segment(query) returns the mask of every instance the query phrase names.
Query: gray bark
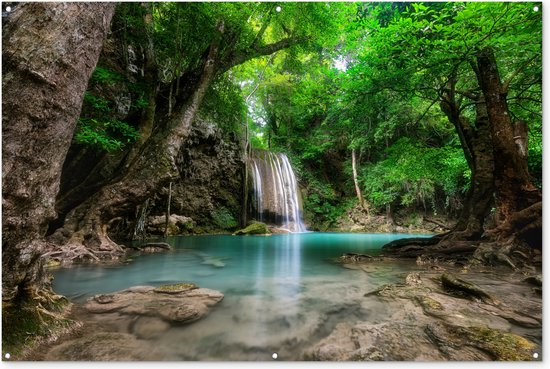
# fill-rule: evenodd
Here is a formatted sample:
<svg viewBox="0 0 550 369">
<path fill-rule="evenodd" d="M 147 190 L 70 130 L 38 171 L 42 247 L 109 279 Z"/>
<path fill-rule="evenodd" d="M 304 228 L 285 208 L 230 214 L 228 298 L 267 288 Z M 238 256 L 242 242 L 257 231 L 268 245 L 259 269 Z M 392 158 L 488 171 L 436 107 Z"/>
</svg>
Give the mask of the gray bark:
<svg viewBox="0 0 550 369">
<path fill-rule="evenodd" d="M 2 177 L 3 212 L 2 223 L 2 284 L 3 301 L 8 302 L 24 290 L 41 288 L 42 269 L 39 260 L 43 245 L 41 239 L 45 234 L 48 222 L 55 217 L 54 201 L 58 191 L 62 166 L 71 142 L 89 77 L 96 65 L 115 7 L 115 3 L 21 3 L 3 22 L 2 145 L 3 164 Z"/>
</svg>

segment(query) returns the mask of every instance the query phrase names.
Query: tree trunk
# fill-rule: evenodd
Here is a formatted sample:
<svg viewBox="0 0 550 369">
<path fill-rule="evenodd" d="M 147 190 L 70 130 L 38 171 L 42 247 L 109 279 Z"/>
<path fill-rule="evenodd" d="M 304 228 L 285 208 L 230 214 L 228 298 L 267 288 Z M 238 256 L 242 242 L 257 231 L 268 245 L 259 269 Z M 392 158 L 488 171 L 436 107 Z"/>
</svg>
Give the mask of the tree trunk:
<svg viewBox="0 0 550 369">
<path fill-rule="evenodd" d="M 484 231 L 483 227 L 493 201 L 494 185 L 493 173 L 494 163 L 487 111 L 483 98 L 478 98 L 476 105 L 476 122 L 474 127 L 465 117 L 461 116 L 459 107 L 451 93 L 445 95 L 441 104 L 441 108 L 455 128 L 461 138 L 461 142 L 465 156 L 469 158 L 468 162 L 471 170 L 471 176 L 470 187 L 467 193 L 463 209 L 456 225 L 446 238 L 456 240 L 469 240 L 479 238 Z"/>
<path fill-rule="evenodd" d="M 97 193 L 68 214 L 63 228 L 52 235 L 51 240 L 62 247 L 60 254 L 66 257 L 97 259 L 116 259 L 123 255 L 124 250 L 109 238 L 107 231 L 111 221 L 127 214 L 132 213 L 136 205 L 141 203 L 158 189 L 179 175 L 176 163 L 176 159 L 182 144 L 187 137 L 192 123 L 208 88 L 212 82 L 216 72 L 220 38 L 218 37 L 211 44 L 203 66 L 203 71 L 197 85 L 193 86 L 193 92 L 187 103 L 179 105 L 179 109 L 174 113 L 165 130 L 158 130 L 147 142 L 140 153 L 118 181 L 101 188 Z M 217 26 L 221 37 L 223 31 L 223 22 Z"/>
<path fill-rule="evenodd" d="M 359 185 L 358 178 L 356 162 L 356 154 L 355 149 L 352 149 L 352 168 L 353 178 L 356 194 L 359 204 L 363 210 L 366 210 L 368 215 L 368 208 L 366 208 L 364 199 Z"/>
<path fill-rule="evenodd" d="M 481 50 L 477 56 L 477 77 L 486 101 L 488 115 L 490 123 L 495 161 L 495 179 L 497 214 L 497 224 L 505 222 L 515 213 L 542 200 L 540 192 L 532 183 L 528 172 L 527 161 L 519 153 L 514 140 L 513 128 L 507 103 L 507 94 L 502 85 L 493 50 L 488 47 Z"/>
<path fill-rule="evenodd" d="M 42 238 L 46 233 L 48 222 L 55 217 L 54 202 L 58 191 L 62 166 L 71 142 L 89 78 L 96 65 L 115 7 L 115 3 L 20 3 L 3 23 L 3 94 L 2 142 L 3 166 L 2 271 L 3 301 L 8 304 L 17 296 L 26 292 L 43 288 L 42 269 L 39 258 L 43 250 Z"/>
</svg>

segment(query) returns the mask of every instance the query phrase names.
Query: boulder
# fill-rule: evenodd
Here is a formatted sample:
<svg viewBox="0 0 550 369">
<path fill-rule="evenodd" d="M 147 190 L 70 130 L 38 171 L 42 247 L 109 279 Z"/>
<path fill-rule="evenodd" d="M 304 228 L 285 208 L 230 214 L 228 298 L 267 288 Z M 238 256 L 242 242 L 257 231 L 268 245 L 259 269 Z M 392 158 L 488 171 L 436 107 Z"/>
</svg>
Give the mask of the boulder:
<svg viewBox="0 0 550 369">
<path fill-rule="evenodd" d="M 268 227 L 265 223 L 259 222 L 252 222 L 245 228 L 237 231 L 232 234 L 235 235 L 267 235 L 271 234 Z"/>
<path fill-rule="evenodd" d="M 176 235 L 184 233 L 194 228 L 194 222 L 192 218 L 180 215 L 175 214 L 171 214 L 168 220 L 168 224 L 167 235 Z M 153 234 L 164 234 L 165 229 L 166 225 L 166 215 L 160 215 L 158 216 L 151 216 L 147 218 L 147 224 L 146 228 L 148 233 Z"/>
<path fill-rule="evenodd" d="M 105 319 L 111 319 L 114 313 L 117 320 L 128 319 L 129 323 L 139 317 L 154 317 L 162 320 L 170 324 L 176 324 L 193 322 L 208 314 L 209 308 L 223 299 L 223 294 L 217 291 L 199 287 L 188 283 L 179 283 L 181 284 L 167 285 L 158 287 L 142 286 L 132 288 L 112 294 L 94 296 L 83 306 L 87 311 L 94 314 L 111 314 Z"/>
</svg>

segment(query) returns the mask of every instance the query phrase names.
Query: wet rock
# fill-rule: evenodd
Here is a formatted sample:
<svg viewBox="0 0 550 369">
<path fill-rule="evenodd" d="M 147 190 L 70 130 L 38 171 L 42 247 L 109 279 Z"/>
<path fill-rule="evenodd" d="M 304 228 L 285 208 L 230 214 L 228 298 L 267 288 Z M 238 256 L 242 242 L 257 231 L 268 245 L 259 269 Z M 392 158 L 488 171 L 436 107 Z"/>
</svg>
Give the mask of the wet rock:
<svg viewBox="0 0 550 369">
<path fill-rule="evenodd" d="M 186 323 L 197 320 L 208 313 L 209 308 L 223 299 L 223 294 L 217 291 L 201 288 L 191 284 L 185 283 L 158 287 L 141 286 L 112 294 L 96 296 L 88 300 L 84 307 L 90 313 L 99 314 L 116 313 L 117 319 L 121 316 L 130 319 L 143 316 L 159 318 L 171 324 Z"/>
<path fill-rule="evenodd" d="M 171 250 L 171 246 L 167 243 L 161 242 L 151 242 L 146 244 L 139 248 L 140 252 L 150 253 L 154 253 Z"/>
<path fill-rule="evenodd" d="M 352 327 L 342 324 L 337 326 L 335 330 L 306 354 L 306 359 L 312 360 L 351 361 L 390 361 L 441 360 L 445 358 L 437 350 L 433 350 L 432 344 L 416 325 L 396 321 L 376 324 L 361 322 Z"/>
<path fill-rule="evenodd" d="M 45 361 L 59 360 L 68 361 L 131 361 L 154 360 L 161 360 L 162 356 L 158 351 L 147 342 L 137 339 L 133 335 L 125 333 L 107 332 L 93 333 L 74 340 L 67 341 L 52 349 L 45 357 Z"/>
<path fill-rule="evenodd" d="M 491 295 L 472 283 L 466 281 L 462 279 L 458 278 L 453 275 L 448 273 L 444 273 L 441 277 L 441 281 L 444 288 L 445 289 L 450 292 L 464 297 L 471 298 L 471 297 L 478 298 L 486 302 L 494 303 L 496 301 Z"/>
<path fill-rule="evenodd" d="M 170 329 L 171 325 L 165 321 L 159 318 L 153 317 L 140 317 L 133 324 L 130 329 L 133 334 L 137 337 L 141 339 L 148 339 L 157 338 Z"/>
<path fill-rule="evenodd" d="M 525 338 L 518 335 L 487 327 L 462 327 L 438 321 L 429 324 L 426 328 L 426 333 L 451 360 L 486 360 L 487 354 L 491 360 L 510 361 L 531 361 L 533 358 L 532 353 L 536 345 Z M 464 348 L 468 348 L 469 354 L 465 357 Z"/>
<path fill-rule="evenodd" d="M 245 228 L 237 231 L 232 234 L 234 235 L 265 235 L 270 234 L 268 227 L 265 223 L 259 222 L 253 222 Z"/>
</svg>

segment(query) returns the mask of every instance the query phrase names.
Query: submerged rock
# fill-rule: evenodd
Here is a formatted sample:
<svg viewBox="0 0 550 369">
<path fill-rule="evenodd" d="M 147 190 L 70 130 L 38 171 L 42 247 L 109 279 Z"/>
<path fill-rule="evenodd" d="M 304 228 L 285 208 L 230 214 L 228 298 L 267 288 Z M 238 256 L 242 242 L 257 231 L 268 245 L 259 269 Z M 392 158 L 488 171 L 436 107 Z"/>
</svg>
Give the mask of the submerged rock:
<svg viewBox="0 0 550 369">
<path fill-rule="evenodd" d="M 98 295 L 88 300 L 84 307 L 89 312 L 95 314 L 117 314 L 117 319 L 125 319 L 132 320 L 142 316 L 159 318 L 171 324 L 188 323 L 199 319 L 208 313 L 209 308 L 223 299 L 223 294 L 217 291 L 198 287 L 193 284 L 185 283 L 167 285 L 159 287 L 141 286 L 135 287 L 109 295 Z"/>
<path fill-rule="evenodd" d="M 495 276 L 484 273 L 468 273 L 467 281 L 448 273 L 441 274 L 426 267 L 425 271 L 416 271 L 403 275 L 404 282 L 383 285 L 372 291 L 366 291 L 362 308 L 369 313 L 376 306 L 383 306 L 385 313 L 378 318 L 338 324 L 330 333 L 305 351 L 304 359 L 309 360 L 424 361 L 445 360 L 474 361 L 529 361 L 540 360 L 540 353 L 542 342 L 542 301 L 521 278 L 508 274 Z M 350 260 L 343 267 L 358 266 L 354 261 Z M 485 291 L 490 286 L 491 294 Z"/>
<path fill-rule="evenodd" d="M 101 332 L 89 334 L 74 340 L 67 341 L 55 347 L 45 355 L 44 361 L 60 360 L 67 361 L 132 361 L 155 360 L 162 360 L 163 356 L 153 347 L 146 341 L 137 339 L 136 337 L 128 333 L 110 332 Z"/>
</svg>

